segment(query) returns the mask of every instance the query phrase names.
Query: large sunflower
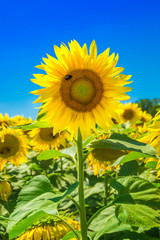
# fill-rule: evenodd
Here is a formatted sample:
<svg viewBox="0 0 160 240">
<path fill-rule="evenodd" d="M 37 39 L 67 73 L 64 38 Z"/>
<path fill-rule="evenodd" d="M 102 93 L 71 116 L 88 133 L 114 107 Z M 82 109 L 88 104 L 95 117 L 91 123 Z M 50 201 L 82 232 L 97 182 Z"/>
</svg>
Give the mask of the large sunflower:
<svg viewBox="0 0 160 240">
<path fill-rule="evenodd" d="M 131 87 L 122 87 L 130 82 L 126 82 L 132 76 L 128 75 L 120 74 L 124 69 L 120 67 L 115 67 L 118 60 L 118 53 L 116 57 L 114 53 L 109 57 L 109 48 L 98 56 L 97 55 L 97 47 L 95 41 L 92 42 L 88 53 L 86 43 L 81 48 L 77 41 L 73 40 L 69 45 L 69 49 L 65 44 L 61 44 L 60 48 L 54 45 L 54 48 L 57 59 L 47 55 L 49 57 L 42 60 L 46 63 L 36 67 L 46 71 L 47 74 L 36 74 L 33 76 L 37 79 L 32 79 L 33 82 L 45 88 L 31 92 L 36 95 L 40 95 L 38 99 L 34 102 L 43 103 L 41 107 L 42 108 L 41 113 L 46 113 L 44 118 L 50 122 L 50 126 L 54 126 L 54 131 L 55 133 L 65 128 L 68 128 L 72 135 L 77 133 L 78 128 L 79 126 L 84 137 L 88 136 L 90 133 L 90 129 L 95 129 L 95 123 L 105 129 L 110 125 L 113 125 L 111 118 L 118 119 L 118 116 L 115 112 L 119 100 L 125 100 L 130 98 L 125 92 L 131 91 Z"/>
<path fill-rule="evenodd" d="M 26 137 L 23 133 L 22 130 L 12 129 L 7 128 L 9 129 L 4 129 L 4 130 L 0 132 L 0 172 L 4 167 L 4 165 L 8 162 L 10 162 L 17 166 L 26 161 L 26 155 L 28 152 L 28 141 Z"/>
<path fill-rule="evenodd" d="M 56 149 L 56 150 L 68 147 L 67 138 L 69 138 L 69 134 L 65 131 L 59 132 L 61 133 L 55 133 L 57 134 L 53 135 L 53 128 L 36 128 L 38 129 L 33 129 L 29 134 L 32 139 L 31 138 L 30 144 L 33 148 L 33 150 L 38 151 L 42 151 L 52 149 Z"/>
</svg>

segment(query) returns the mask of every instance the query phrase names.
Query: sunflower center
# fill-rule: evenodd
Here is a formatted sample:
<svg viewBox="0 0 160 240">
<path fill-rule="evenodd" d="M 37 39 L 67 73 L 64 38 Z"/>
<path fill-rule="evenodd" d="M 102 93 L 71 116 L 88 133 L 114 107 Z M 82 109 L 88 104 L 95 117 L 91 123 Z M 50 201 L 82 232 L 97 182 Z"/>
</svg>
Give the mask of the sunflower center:
<svg viewBox="0 0 160 240">
<path fill-rule="evenodd" d="M 103 163 L 112 164 L 115 160 L 124 155 L 125 155 L 125 153 L 119 150 L 111 149 L 107 149 L 98 148 L 94 149 L 92 153 L 94 158 L 99 162 Z"/>
<path fill-rule="evenodd" d="M 0 142 L 0 157 L 7 158 L 14 155 L 18 152 L 20 144 L 18 138 L 17 140 L 16 136 L 11 135 L 7 134 L 6 136 L 5 134 L 4 141 L 5 142 Z"/>
<path fill-rule="evenodd" d="M 39 134 L 40 138 L 45 141 L 52 141 L 59 136 L 58 132 L 56 135 L 53 135 L 53 128 L 41 128 Z"/>
<path fill-rule="evenodd" d="M 143 117 L 141 117 L 141 121 L 144 122 L 146 122 L 146 119 Z"/>
<path fill-rule="evenodd" d="M 103 95 L 103 86 L 102 82 L 100 78 L 94 71 L 85 69 L 79 69 L 71 71 L 68 75 L 65 76 L 70 76 L 72 77 L 66 79 L 66 77 L 62 80 L 60 91 L 62 99 L 66 106 L 78 112 L 85 112 L 90 111 L 98 104 L 99 104 Z"/>
<path fill-rule="evenodd" d="M 90 79 L 84 78 L 79 78 L 81 79 L 77 79 L 71 84 L 70 91 L 70 98 L 80 104 L 85 105 L 91 102 L 91 101 L 94 97 L 96 92 L 96 89 L 94 84 Z"/>
<path fill-rule="evenodd" d="M 134 117 L 134 113 L 133 110 L 129 109 L 127 110 L 125 110 L 125 112 L 123 114 L 124 119 L 130 120 Z"/>
</svg>

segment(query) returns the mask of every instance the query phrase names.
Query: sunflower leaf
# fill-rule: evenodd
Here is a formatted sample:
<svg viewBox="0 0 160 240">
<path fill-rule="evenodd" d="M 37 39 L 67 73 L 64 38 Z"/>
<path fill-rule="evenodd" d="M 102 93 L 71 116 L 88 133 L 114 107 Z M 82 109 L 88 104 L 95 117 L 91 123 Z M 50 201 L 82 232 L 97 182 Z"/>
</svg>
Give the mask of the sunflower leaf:
<svg viewBox="0 0 160 240">
<path fill-rule="evenodd" d="M 115 161 L 112 165 L 113 166 L 124 164 L 124 163 L 132 161 L 140 158 L 147 157 L 148 157 L 148 155 L 143 153 L 137 152 L 133 152 L 135 151 L 129 153 L 129 154 L 122 156 Z"/>
<path fill-rule="evenodd" d="M 66 154 L 64 154 L 56 150 L 52 149 L 48 150 L 46 150 L 41 153 L 40 154 L 37 158 L 39 160 L 46 160 L 58 157 L 66 157 L 71 158 L 71 156 Z"/>
<path fill-rule="evenodd" d="M 118 179 L 112 179 L 110 182 L 111 186 L 118 191 L 118 195 L 114 201 L 116 208 L 115 212 L 118 219 L 122 223 L 129 224 L 134 227 L 140 227 L 146 230 L 150 229 L 154 227 L 160 227 L 160 189 L 156 188 L 153 184 L 148 181 L 144 179 L 139 178 L 136 176 L 128 176 L 126 177 L 121 177 Z"/>
<path fill-rule="evenodd" d="M 150 161 L 146 163 L 145 166 L 147 168 L 149 168 L 156 169 L 157 163 L 157 161 Z"/>
<path fill-rule="evenodd" d="M 48 128 L 49 126 L 49 122 L 43 121 L 38 121 L 30 124 L 20 125 L 12 128 L 18 129 L 22 129 L 28 131 L 26 130 L 31 130 L 37 128 Z"/>
<path fill-rule="evenodd" d="M 73 231 L 68 233 L 61 239 L 64 240 L 69 240 L 73 238 L 74 239 L 75 238 L 76 240 L 76 235 Z M 75 229 L 76 232 L 80 234 L 80 231 L 76 231 Z"/>
<path fill-rule="evenodd" d="M 97 233 L 96 234 L 94 238 L 94 240 L 98 240 L 100 237 L 101 236 L 106 233 L 113 233 L 123 231 L 129 230 L 127 231 L 132 231 L 132 229 L 130 225 L 128 224 L 122 223 L 116 218 L 115 213 L 115 206 L 110 206 L 112 207 L 107 208 L 100 212 L 100 214 L 95 218 L 94 218 L 89 227 L 90 230 L 92 230 Z"/>
<path fill-rule="evenodd" d="M 33 224 L 34 224 L 35 221 L 42 219 L 47 216 L 50 215 L 45 212 L 41 210 L 39 211 L 37 211 L 21 221 L 16 225 L 15 224 L 15 228 L 14 226 L 9 233 L 9 239 L 11 239 L 15 238 L 20 235 Z"/>
<path fill-rule="evenodd" d="M 66 191 L 63 195 L 62 193 L 62 196 L 56 197 L 49 199 L 50 200 L 54 202 L 58 202 L 64 198 L 64 197 L 68 195 L 78 187 L 79 183 L 80 182 L 76 182 L 70 186 Z"/>
<path fill-rule="evenodd" d="M 116 133 L 117 134 L 112 134 L 110 138 L 109 139 L 93 141 L 90 145 L 91 148 L 98 148 L 122 150 L 139 152 L 147 155 L 148 156 L 158 158 L 156 152 L 154 148 L 148 144 L 143 143 L 132 139 L 125 135 L 118 134 Z"/>
<path fill-rule="evenodd" d="M 49 179 L 42 175 L 41 175 L 33 177 L 25 186 L 24 186 L 20 192 L 15 210 L 12 213 L 9 218 L 7 229 L 10 232 L 11 229 L 15 227 L 16 223 L 17 224 L 32 213 L 36 211 L 37 210 L 43 210 L 48 213 L 56 214 L 57 203 L 53 203 L 53 202 L 47 199 L 57 196 L 57 194 L 53 192 L 51 183 L 50 183 Z"/>
</svg>

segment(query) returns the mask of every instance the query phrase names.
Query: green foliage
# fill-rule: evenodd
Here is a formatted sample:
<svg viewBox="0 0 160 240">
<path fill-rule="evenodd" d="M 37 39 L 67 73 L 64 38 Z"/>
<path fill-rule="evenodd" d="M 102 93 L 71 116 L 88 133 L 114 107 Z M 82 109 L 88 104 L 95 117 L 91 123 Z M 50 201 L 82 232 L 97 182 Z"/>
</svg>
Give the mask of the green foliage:
<svg viewBox="0 0 160 240">
<path fill-rule="evenodd" d="M 160 101 L 160 99 L 156 98 L 155 98 L 151 100 L 149 99 L 141 99 L 135 103 L 138 103 L 139 107 L 144 111 L 146 111 L 152 115 L 153 116 L 155 116 L 156 113 L 160 106 L 159 107 Z"/>
<path fill-rule="evenodd" d="M 90 224 L 89 229 L 96 232 L 94 239 L 95 240 L 99 239 L 101 235 L 113 233 L 128 231 L 133 232 L 137 231 L 137 233 L 143 232 L 153 228 L 160 227 L 160 190 L 154 187 L 154 185 L 147 181 L 143 179 L 139 178 L 135 176 L 129 176 L 125 177 L 121 177 L 117 179 L 111 179 L 110 182 L 111 186 L 117 190 L 117 194 L 115 196 L 115 200 L 109 205 L 113 206 L 103 208 L 95 217 Z"/>
<path fill-rule="evenodd" d="M 23 129 L 25 131 L 31 130 L 37 128 L 48 128 L 49 126 L 49 122 L 43 121 L 38 121 L 30 124 L 20 125 L 13 128 L 19 129 Z"/>
<path fill-rule="evenodd" d="M 38 157 L 37 159 L 40 160 L 47 160 L 52 158 L 61 157 L 66 157 L 71 158 L 71 156 L 66 154 L 64 154 L 60 152 L 53 149 L 49 150 L 47 150 L 42 152 Z"/>
<path fill-rule="evenodd" d="M 94 141 L 90 144 L 91 148 L 100 148 L 121 150 L 132 151 L 138 152 L 149 156 L 158 158 L 157 157 L 155 149 L 148 144 L 143 143 L 132 139 L 125 135 L 117 134 L 119 133 L 113 133 L 109 139 L 102 140 L 98 140 Z"/>
<path fill-rule="evenodd" d="M 18 235 L 21 234 L 36 221 L 48 215 L 56 215 L 58 214 L 57 210 L 57 206 L 59 202 L 60 201 L 66 196 L 72 192 L 78 185 L 78 183 L 73 184 L 64 194 L 60 193 L 57 193 L 53 192 L 51 184 L 49 180 L 45 176 L 41 175 L 33 178 L 24 186 L 19 194 L 19 195 L 16 208 L 10 216 L 8 223 L 7 230 L 8 230 L 10 239 L 12 239 Z"/>
</svg>

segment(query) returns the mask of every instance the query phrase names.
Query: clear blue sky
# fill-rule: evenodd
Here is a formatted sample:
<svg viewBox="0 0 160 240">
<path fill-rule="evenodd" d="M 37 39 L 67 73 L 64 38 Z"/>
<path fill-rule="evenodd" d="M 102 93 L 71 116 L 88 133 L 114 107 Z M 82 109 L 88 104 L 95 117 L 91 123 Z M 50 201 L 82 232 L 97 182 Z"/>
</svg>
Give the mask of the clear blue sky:
<svg viewBox="0 0 160 240">
<path fill-rule="evenodd" d="M 30 80 L 33 73 L 37 73 L 40 71 L 33 67 L 41 63 L 42 59 L 47 53 L 54 56 L 53 45 L 58 45 L 62 42 L 66 43 L 75 38 L 81 45 L 86 42 L 88 46 L 94 38 L 96 40 L 98 48 L 98 53 L 102 52 L 108 47 L 114 52 L 119 53 L 119 60 L 118 65 L 125 68 L 124 74 L 131 74 L 133 82 L 131 85 L 133 89 L 129 94 L 132 102 L 142 98 L 160 98 L 160 84 L 160 45 L 160 0 L 115 0 L 109 1 L 105 0 L 91 1 L 78 1 L 30 0 L 5 0 L 1 1 L 0 12 L 0 66 L 1 72 L 0 76 L 1 80 L 0 97 L 0 110 L 3 114 L 7 112 L 9 116 L 20 115 L 35 118 L 37 113 L 36 104 L 31 104 L 37 97 L 28 93 L 38 88 L 38 85 L 33 84 Z"/>
</svg>

